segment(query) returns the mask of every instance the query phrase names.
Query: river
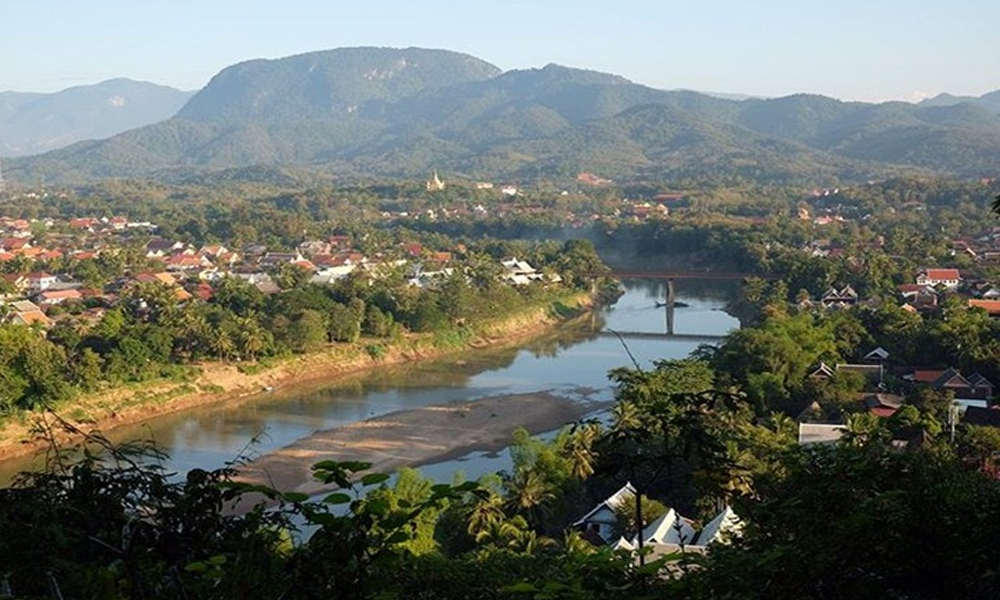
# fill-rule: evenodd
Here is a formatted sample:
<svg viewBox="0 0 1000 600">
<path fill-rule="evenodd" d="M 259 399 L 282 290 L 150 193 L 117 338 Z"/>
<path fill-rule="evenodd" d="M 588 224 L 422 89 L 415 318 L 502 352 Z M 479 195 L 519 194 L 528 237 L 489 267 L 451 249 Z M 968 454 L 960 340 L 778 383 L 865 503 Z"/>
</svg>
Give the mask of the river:
<svg viewBox="0 0 1000 600">
<path fill-rule="evenodd" d="M 614 394 L 606 375 L 611 368 L 631 365 L 630 352 L 644 369 L 657 359 L 684 358 L 705 340 L 627 336 L 628 332 L 665 333 L 665 310 L 655 305 L 666 297 L 665 281 L 629 280 L 622 282 L 626 292 L 613 306 L 515 348 L 477 350 L 445 359 L 399 365 L 343 378 L 318 389 L 290 389 L 278 394 L 264 394 L 237 402 L 199 407 L 155 418 L 140 425 L 117 428 L 108 436 L 114 440 L 152 438 L 169 456 L 166 469 L 182 472 L 192 468 L 218 468 L 242 455 L 260 456 L 316 432 L 407 408 L 509 394 L 550 391 L 557 395 L 584 400 L 610 400 Z M 739 321 L 722 310 L 734 292 L 734 283 L 685 280 L 676 285 L 676 300 L 688 305 L 675 310 L 674 333 L 718 337 L 739 326 Z M 459 470 L 472 477 L 505 468 L 510 462 L 506 453 L 478 454 L 420 469 L 426 474 L 447 482 Z M 5 485 L 12 474 L 27 467 L 28 459 L 16 459 L 0 464 L 0 485 Z M 609 328 L 622 333 L 624 340 L 594 331 Z"/>
</svg>

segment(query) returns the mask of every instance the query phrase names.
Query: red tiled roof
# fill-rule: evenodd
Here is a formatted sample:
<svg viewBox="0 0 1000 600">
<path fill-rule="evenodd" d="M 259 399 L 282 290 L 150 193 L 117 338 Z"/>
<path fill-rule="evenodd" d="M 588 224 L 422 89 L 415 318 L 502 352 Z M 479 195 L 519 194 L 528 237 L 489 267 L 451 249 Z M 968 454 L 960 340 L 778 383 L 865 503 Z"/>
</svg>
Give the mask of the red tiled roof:
<svg viewBox="0 0 1000 600">
<path fill-rule="evenodd" d="M 39 310 L 27 311 L 29 312 L 17 313 L 14 318 L 19 320 L 26 325 L 31 325 L 35 323 L 40 323 L 44 326 L 51 325 L 51 320 Z"/>
<path fill-rule="evenodd" d="M 913 380 L 917 382 L 932 383 L 941 377 L 945 370 L 915 370 L 913 374 Z"/>
<path fill-rule="evenodd" d="M 76 289 L 69 289 L 65 290 L 43 291 L 39 296 L 43 301 L 59 299 L 77 299 L 82 298 L 82 294 Z"/>
<path fill-rule="evenodd" d="M 967 301 L 970 308 L 981 308 L 987 311 L 991 315 L 1000 315 L 1000 300 L 989 300 L 971 299 Z"/>
<path fill-rule="evenodd" d="M 891 407 L 876 407 L 869 409 L 869 412 L 880 417 L 887 418 L 893 416 L 898 409 Z"/>
<path fill-rule="evenodd" d="M 956 280 L 960 279 L 960 273 L 958 269 L 926 269 L 925 274 L 928 279 L 940 281 L 945 280 Z"/>
</svg>

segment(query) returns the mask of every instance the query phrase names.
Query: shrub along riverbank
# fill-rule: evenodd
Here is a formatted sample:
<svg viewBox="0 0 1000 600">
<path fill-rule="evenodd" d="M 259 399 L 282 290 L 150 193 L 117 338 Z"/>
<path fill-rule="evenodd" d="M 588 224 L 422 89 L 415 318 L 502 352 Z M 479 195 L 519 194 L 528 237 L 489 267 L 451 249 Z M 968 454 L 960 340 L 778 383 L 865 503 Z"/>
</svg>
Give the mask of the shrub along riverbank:
<svg viewBox="0 0 1000 600">
<path fill-rule="evenodd" d="M 483 347 L 523 342 L 553 326 L 585 313 L 593 306 L 590 296 L 576 291 L 561 289 L 541 292 L 528 303 L 498 316 L 421 333 L 401 332 L 390 338 L 360 336 L 353 341 L 328 343 L 300 354 L 287 353 L 254 361 L 202 361 L 175 371 L 173 376 L 121 384 L 99 392 L 81 393 L 72 398 L 52 403 L 51 409 L 74 426 L 84 430 L 107 430 L 153 417 L 211 403 L 233 401 L 261 393 L 284 393 L 307 384 L 321 385 L 349 373 L 412 361 L 430 359 Z M 9 415 L 0 429 L 0 459 L 32 453 L 49 441 L 38 432 L 38 419 L 52 419 L 51 412 L 21 410 Z M 59 432 L 60 440 L 72 436 Z"/>
</svg>

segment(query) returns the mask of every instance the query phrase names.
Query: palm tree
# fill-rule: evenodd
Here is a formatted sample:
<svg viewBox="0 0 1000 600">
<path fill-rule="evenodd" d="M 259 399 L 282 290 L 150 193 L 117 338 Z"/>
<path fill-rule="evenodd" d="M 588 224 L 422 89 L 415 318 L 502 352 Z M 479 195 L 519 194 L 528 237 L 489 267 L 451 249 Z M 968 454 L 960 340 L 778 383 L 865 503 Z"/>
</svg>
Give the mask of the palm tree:
<svg viewBox="0 0 1000 600">
<path fill-rule="evenodd" d="M 539 473 L 532 469 L 521 468 L 517 470 L 505 483 L 509 493 L 507 504 L 512 511 L 523 515 L 536 525 L 540 523 L 549 512 L 548 503 L 555 499 L 555 495 L 551 489 L 549 482 Z"/>
<path fill-rule="evenodd" d="M 490 522 L 487 527 L 477 532 L 475 536 L 475 540 L 477 544 L 488 544 L 500 547 L 509 547 L 517 542 L 522 532 L 528 529 L 528 523 L 522 516 L 518 515 L 510 519 L 502 519 Z"/>
<path fill-rule="evenodd" d="M 515 533 L 507 543 L 507 547 L 517 552 L 528 555 L 533 555 L 538 550 L 554 545 L 555 541 L 551 538 L 544 536 L 539 536 L 536 531 L 529 529 L 521 529 Z"/>
<path fill-rule="evenodd" d="M 470 535 L 477 539 L 481 532 L 488 530 L 505 520 L 506 516 L 503 510 L 504 500 L 499 494 L 491 493 L 488 497 L 481 499 L 473 505 L 468 517 L 468 526 L 467 530 Z"/>
<path fill-rule="evenodd" d="M 174 343 L 178 345 L 177 350 L 183 351 L 189 354 L 194 354 L 200 344 L 205 338 L 209 327 L 203 311 L 190 308 L 182 313 L 181 322 L 179 326 L 179 335 L 177 341 Z"/>
<path fill-rule="evenodd" d="M 238 318 L 236 324 L 239 332 L 238 339 L 240 353 L 245 357 L 252 361 L 256 360 L 257 354 L 263 349 L 265 340 L 264 335 L 259 323 L 255 317 L 253 315 Z"/>
<path fill-rule="evenodd" d="M 582 480 L 586 479 L 594 473 L 594 463 L 596 456 L 592 446 L 601 434 L 601 425 L 596 422 L 585 422 L 573 427 L 567 446 L 569 457 L 573 463 L 573 475 Z"/>
<path fill-rule="evenodd" d="M 234 347 L 234 343 L 227 329 L 223 325 L 219 325 L 210 330 L 210 343 L 212 348 L 216 353 L 220 361 L 232 354 Z"/>
</svg>

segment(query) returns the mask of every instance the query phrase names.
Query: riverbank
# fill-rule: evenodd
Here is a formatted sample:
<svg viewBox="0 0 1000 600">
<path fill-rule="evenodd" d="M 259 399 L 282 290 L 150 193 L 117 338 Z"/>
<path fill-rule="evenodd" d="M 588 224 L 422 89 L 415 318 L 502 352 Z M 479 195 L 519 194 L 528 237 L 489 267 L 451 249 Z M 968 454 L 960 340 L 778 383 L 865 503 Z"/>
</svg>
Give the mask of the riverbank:
<svg viewBox="0 0 1000 600">
<path fill-rule="evenodd" d="M 346 375 L 391 365 L 436 358 L 480 348 L 518 344 L 591 309 L 590 298 L 583 293 L 564 297 L 483 326 L 469 339 L 457 344 L 452 340 L 442 340 L 431 334 L 408 335 L 394 342 L 382 340 L 363 340 L 353 344 L 337 344 L 315 353 L 292 357 L 267 366 L 209 363 L 198 365 L 196 374 L 184 381 L 157 381 L 117 388 L 98 394 L 76 399 L 56 408 L 59 416 L 83 431 L 110 431 L 118 427 L 138 423 L 154 417 L 209 404 L 237 402 L 262 393 L 290 394 L 304 387 L 320 387 Z M 31 454 L 50 443 L 34 432 L 36 419 L 53 418 L 49 413 L 25 414 L 18 420 L 10 419 L 0 430 L 0 460 Z M 57 440 L 61 443 L 71 443 L 75 436 L 59 432 Z M 379 345 L 379 353 L 371 352 L 373 341 Z"/>
<path fill-rule="evenodd" d="M 521 426 L 533 434 L 551 431 L 603 407 L 608 403 L 575 401 L 545 392 L 507 395 L 399 411 L 317 433 L 259 458 L 240 469 L 240 479 L 266 485 L 282 491 L 293 491 L 313 495 L 332 488 L 312 479 L 311 465 L 322 460 L 370 462 L 372 472 L 391 473 L 404 466 L 414 467 L 452 460 L 477 451 L 498 451 L 510 445 L 513 432 Z"/>
</svg>

